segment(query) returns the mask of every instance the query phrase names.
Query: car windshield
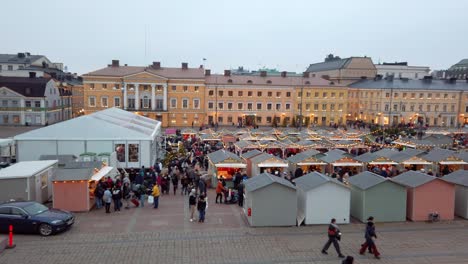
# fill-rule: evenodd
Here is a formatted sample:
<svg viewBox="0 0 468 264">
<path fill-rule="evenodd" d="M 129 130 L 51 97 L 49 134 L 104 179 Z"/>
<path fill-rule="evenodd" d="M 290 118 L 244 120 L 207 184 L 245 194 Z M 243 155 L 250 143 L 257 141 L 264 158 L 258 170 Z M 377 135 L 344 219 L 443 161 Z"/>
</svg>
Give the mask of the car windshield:
<svg viewBox="0 0 468 264">
<path fill-rule="evenodd" d="M 49 209 L 45 206 L 41 204 L 37 203 L 33 203 L 23 208 L 27 213 L 31 215 L 35 215 L 39 214 L 48 210 Z"/>
</svg>

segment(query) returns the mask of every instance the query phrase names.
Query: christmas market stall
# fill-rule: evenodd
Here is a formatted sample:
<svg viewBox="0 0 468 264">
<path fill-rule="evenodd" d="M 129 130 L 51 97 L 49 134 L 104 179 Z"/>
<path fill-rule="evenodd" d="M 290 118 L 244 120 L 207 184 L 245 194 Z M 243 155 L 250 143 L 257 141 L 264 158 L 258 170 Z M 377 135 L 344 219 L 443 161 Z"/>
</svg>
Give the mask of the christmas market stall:
<svg viewBox="0 0 468 264">
<path fill-rule="evenodd" d="M 313 150 L 308 150 L 289 157 L 287 160 L 289 164 L 289 171 L 293 173 L 296 178 L 299 174 L 302 175 L 311 172 L 315 171 L 325 173 L 325 166 L 328 164 L 314 157 L 321 152 L 311 149 Z"/>
<path fill-rule="evenodd" d="M 338 149 L 334 149 L 329 151 L 325 153 L 317 154 L 316 157 L 320 160 L 324 161 L 328 164 L 325 171 L 328 173 L 338 172 L 341 176 L 342 175 L 347 172 L 350 176 L 358 173 L 362 171 L 362 163 L 353 158 L 350 154 Z"/>
<path fill-rule="evenodd" d="M 438 219 L 445 220 L 454 220 L 455 200 L 455 188 L 453 184 L 442 179 L 423 173 L 415 171 L 407 171 L 392 179 L 395 182 L 406 186 L 407 190 L 407 218 L 413 221 L 424 221 L 431 220 L 436 213 Z"/>
<path fill-rule="evenodd" d="M 425 155 L 421 157 L 428 161 L 432 163 L 432 171 L 436 172 L 440 175 L 443 176 L 457 170 L 463 169 L 467 162 L 457 156 L 455 152 L 451 150 L 436 148 L 434 148 Z"/>
<path fill-rule="evenodd" d="M 447 175 L 443 177 L 443 180 L 450 182 L 455 184 L 455 215 L 463 218 L 468 219 L 468 170 L 458 170 Z"/>
<path fill-rule="evenodd" d="M 265 172 L 273 174 L 277 176 L 281 176 L 283 171 L 285 171 L 288 166 L 288 162 L 278 157 L 265 153 L 256 156 L 251 159 L 252 165 L 250 173 L 248 171 L 247 173 L 249 177 L 254 177 L 260 174 Z"/>
<path fill-rule="evenodd" d="M 368 217 L 373 216 L 378 222 L 391 222 L 406 221 L 406 208 L 407 198 L 405 186 L 394 182 L 389 179 L 368 171 L 366 171 L 354 176 L 349 179 L 349 184 L 351 188 L 351 215 L 362 222 L 365 222 Z"/>
<path fill-rule="evenodd" d="M 286 180 L 268 173 L 263 173 L 255 177 L 249 179 L 244 182 L 245 188 L 243 210 L 249 224 L 254 227 L 281 226 L 296 226 L 297 208 L 297 203 L 296 188 L 293 184 Z"/>
<path fill-rule="evenodd" d="M 400 165 L 397 162 L 386 157 L 380 157 L 376 155 L 373 153 L 368 152 L 363 154 L 356 157 L 354 158 L 357 160 L 363 163 L 367 171 L 378 172 L 383 170 L 387 171 L 391 171 L 392 167 Z"/>
<path fill-rule="evenodd" d="M 0 170 L 0 202 L 8 201 L 11 199 L 18 200 L 35 201 L 41 203 L 45 202 L 52 197 L 52 185 L 51 180 L 56 170 L 58 161 L 56 160 L 45 160 L 41 161 L 28 161 L 16 163 L 6 168 Z"/>
<path fill-rule="evenodd" d="M 297 188 L 298 206 L 298 217 L 297 215 L 298 226 L 305 220 L 305 224 L 328 224 L 332 218 L 336 219 L 338 224 L 350 223 L 350 188 L 341 182 L 337 180 L 317 172 L 312 172 L 294 180 Z"/>
<path fill-rule="evenodd" d="M 101 179 L 112 175 L 113 167 L 107 166 L 102 167 L 102 163 L 98 162 L 88 162 L 81 164 L 78 162 L 77 164 L 66 166 L 58 170 L 53 180 L 53 207 L 59 209 L 77 212 L 90 211 L 95 204 L 94 190 Z"/>
<path fill-rule="evenodd" d="M 245 161 L 234 153 L 224 150 L 218 150 L 207 155 L 209 161 L 208 172 L 212 177 L 212 187 L 216 187 L 218 181 L 221 177 L 229 183 L 229 187 L 234 184 L 232 182 L 233 177 L 236 172 L 241 172 L 246 169 L 247 166 Z"/>
<path fill-rule="evenodd" d="M 241 156 L 245 161 L 247 166 L 246 169 L 246 174 L 249 176 L 251 176 L 252 166 L 252 158 L 261 154 L 265 152 L 263 152 L 259 150 L 255 149 L 250 151 L 249 151 L 241 155 Z"/>
</svg>

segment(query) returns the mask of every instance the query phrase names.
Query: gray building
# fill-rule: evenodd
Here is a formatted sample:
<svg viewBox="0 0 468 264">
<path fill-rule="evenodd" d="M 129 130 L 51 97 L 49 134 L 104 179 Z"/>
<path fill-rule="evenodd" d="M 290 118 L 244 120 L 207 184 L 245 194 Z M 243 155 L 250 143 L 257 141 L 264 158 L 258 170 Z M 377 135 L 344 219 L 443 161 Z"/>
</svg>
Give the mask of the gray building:
<svg viewBox="0 0 468 264">
<path fill-rule="evenodd" d="M 245 193 L 244 212 L 250 225 L 255 227 L 268 226 L 291 226 L 296 225 L 297 207 L 296 187 L 288 181 L 282 178 L 267 173 L 263 173 L 244 182 L 245 186 Z"/>
</svg>

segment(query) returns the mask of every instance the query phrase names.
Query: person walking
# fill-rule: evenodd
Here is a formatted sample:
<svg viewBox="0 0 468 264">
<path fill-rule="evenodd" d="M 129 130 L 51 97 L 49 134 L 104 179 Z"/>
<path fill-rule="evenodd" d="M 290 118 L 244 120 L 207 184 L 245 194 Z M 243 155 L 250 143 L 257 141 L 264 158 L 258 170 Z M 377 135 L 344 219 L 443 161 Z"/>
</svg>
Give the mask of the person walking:
<svg viewBox="0 0 468 264">
<path fill-rule="evenodd" d="M 98 209 L 102 208 L 103 206 L 103 196 L 105 191 L 103 187 L 102 186 L 101 182 L 99 182 L 94 192 L 96 207 Z"/>
<path fill-rule="evenodd" d="M 342 262 L 342 264 L 353 264 L 354 262 L 354 257 L 350 256 L 347 256 Z"/>
<path fill-rule="evenodd" d="M 189 204 L 190 218 L 190 222 L 193 222 L 194 216 L 195 208 L 197 204 L 196 197 L 196 190 L 194 189 L 192 189 L 189 196 Z"/>
<path fill-rule="evenodd" d="M 105 192 L 104 190 L 103 199 L 105 203 L 105 207 L 106 213 L 110 213 L 110 208 L 112 201 L 112 194 L 109 187 L 108 186 Z"/>
<path fill-rule="evenodd" d="M 141 184 L 138 189 L 139 196 L 140 202 L 140 206 L 143 207 L 144 207 L 144 202 L 146 198 L 147 187 L 143 184 Z"/>
<path fill-rule="evenodd" d="M 221 203 L 222 203 L 222 199 L 223 195 L 222 194 L 224 193 L 225 189 L 221 181 L 218 181 L 216 189 L 216 196 L 215 203 L 218 203 L 218 197 L 220 202 Z"/>
<path fill-rule="evenodd" d="M 175 196 L 177 191 L 179 179 L 178 178 L 178 173 L 174 172 L 172 176 L 172 177 L 171 181 L 172 179 L 173 189 L 173 193 Z M 175 170 L 178 171 L 178 169 Z"/>
<path fill-rule="evenodd" d="M 324 246 L 321 252 L 324 254 L 328 254 L 327 251 L 331 244 L 333 243 L 334 246 L 340 258 L 344 258 L 345 257 L 341 252 L 338 240 L 341 237 L 339 228 L 337 224 L 336 223 L 336 219 L 334 218 L 330 220 L 332 221 L 328 227 L 328 238 L 329 238 L 327 242 Z"/>
<path fill-rule="evenodd" d="M 374 221 L 374 217 L 373 216 L 369 216 L 371 217 L 368 217 L 366 225 L 366 227 L 367 229 L 367 225 L 370 223 L 368 222 L 372 222 Z M 368 252 L 371 254 L 373 253 L 372 251 L 372 247 L 369 246 L 368 248 Z M 362 244 L 361 245 L 362 248 L 363 246 L 367 240 Z"/>
<path fill-rule="evenodd" d="M 238 186 L 238 205 L 241 207 L 243 207 L 244 195 L 244 184 L 242 181 Z"/>
<path fill-rule="evenodd" d="M 123 198 L 125 201 L 125 209 L 129 209 L 130 207 L 130 196 L 131 198 L 130 192 L 131 194 L 130 183 L 128 182 L 124 182 L 122 193 Z"/>
<path fill-rule="evenodd" d="M 158 185 L 154 185 L 152 192 L 152 194 L 154 198 L 154 200 L 153 205 L 154 203 L 154 209 L 158 209 L 159 201 L 160 191 Z"/>
<path fill-rule="evenodd" d="M 380 259 L 380 254 L 377 248 L 373 239 L 377 239 L 374 223 L 372 221 L 367 223 L 365 235 L 366 241 L 364 244 L 363 243 L 359 252 L 363 256 L 365 252 L 368 246 L 372 248 L 372 252 L 374 255 L 376 259 Z"/>
<path fill-rule="evenodd" d="M 112 194 L 112 198 L 114 203 L 114 211 L 120 211 L 121 201 L 122 197 L 122 193 L 119 187 L 118 188 L 117 185 L 113 188 Z"/>
<path fill-rule="evenodd" d="M 198 200 L 197 207 L 197 208 L 199 212 L 199 222 L 203 223 L 205 220 L 205 216 L 207 203 L 203 194 L 201 194 Z"/>
</svg>

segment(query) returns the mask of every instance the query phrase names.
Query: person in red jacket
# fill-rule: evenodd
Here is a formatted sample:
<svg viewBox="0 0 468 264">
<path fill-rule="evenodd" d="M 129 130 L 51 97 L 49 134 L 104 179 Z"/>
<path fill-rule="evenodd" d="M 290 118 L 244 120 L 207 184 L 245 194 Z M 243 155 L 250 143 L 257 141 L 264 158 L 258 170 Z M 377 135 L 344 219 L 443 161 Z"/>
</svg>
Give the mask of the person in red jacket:
<svg viewBox="0 0 468 264">
<path fill-rule="evenodd" d="M 218 196 L 220 199 L 220 203 L 222 203 L 222 195 L 225 191 L 225 188 L 224 188 L 221 180 L 219 180 L 217 184 L 216 191 L 216 197 L 215 202 L 218 203 Z"/>
</svg>

